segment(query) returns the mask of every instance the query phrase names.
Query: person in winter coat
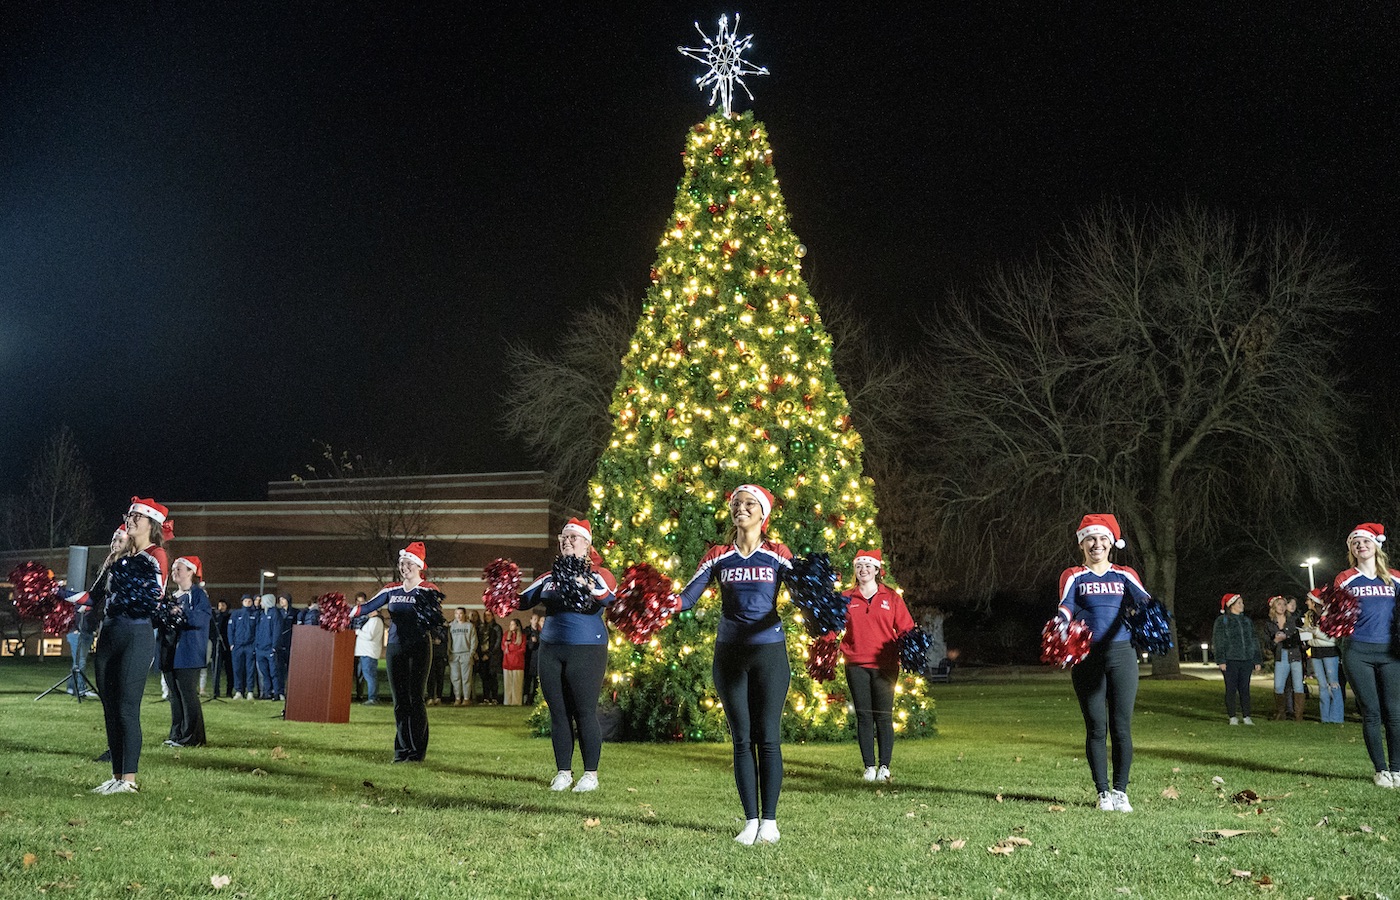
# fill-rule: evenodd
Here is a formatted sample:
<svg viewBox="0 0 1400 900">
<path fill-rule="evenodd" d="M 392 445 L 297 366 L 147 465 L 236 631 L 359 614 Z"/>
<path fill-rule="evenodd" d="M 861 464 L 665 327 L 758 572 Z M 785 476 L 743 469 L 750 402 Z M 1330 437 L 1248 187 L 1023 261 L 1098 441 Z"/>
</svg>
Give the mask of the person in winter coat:
<svg viewBox="0 0 1400 900">
<path fill-rule="evenodd" d="M 1212 642 L 1217 664 L 1224 677 L 1226 711 L 1230 725 L 1239 725 L 1242 716 L 1244 725 L 1252 726 L 1250 687 L 1250 676 L 1261 669 L 1261 657 L 1256 633 L 1252 622 L 1243 614 L 1244 600 L 1239 593 L 1227 593 L 1221 598 L 1221 613 L 1213 625 Z"/>
<path fill-rule="evenodd" d="M 212 614 L 207 596 L 201 584 L 196 581 L 202 577 L 199 556 L 183 556 L 176 559 L 171 568 L 171 574 L 177 588 L 175 595 L 182 612 L 182 622 L 177 628 L 172 665 L 172 685 L 169 698 L 172 723 L 166 745 L 179 748 L 203 746 L 206 742 L 205 724 L 198 692 L 199 673 L 203 670 Z"/>
<path fill-rule="evenodd" d="M 355 653 L 357 659 L 359 675 L 364 682 L 366 694 L 365 705 L 374 705 L 378 703 L 379 663 L 384 656 L 386 639 L 385 612 L 368 614 L 356 632 Z M 367 599 L 364 594 L 358 595 L 362 601 Z"/>
<path fill-rule="evenodd" d="M 258 700 L 278 700 L 283 691 L 279 658 L 279 649 L 285 616 L 276 604 L 276 597 L 269 592 L 261 598 L 262 612 L 255 625 L 254 648 L 260 688 Z"/>
<path fill-rule="evenodd" d="M 1266 639 L 1273 648 L 1275 659 L 1274 681 L 1275 705 L 1272 720 L 1284 720 L 1288 714 L 1290 684 L 1294 721 L 1302 721 L 1304 709 L 1302 647 L 1297 620 L 1288 610 L 1288 598 L 1276 596 L 1268 600 L 1269 614 L 1264 626 Z"/>
<path fill-rule="evenodd" d="M 233 668 L 233 699 L 254 699 L 256 683 L 256 631 L 260 610 L 255 606 L 253 596 L 245 593 L 241 599 L 241 606 L 231 614 L 228 628 Z"/>
<path fill-rule="evenodd" d="M 512 618 L 503 641 L 503 659 L 504 705 L 511 706 L 518 706 L 522 704 L 526 641 L 518 619 Z"/>
<path fill-rule="evenodd" d="M 898 638 L 914 628 L 914 623 L 901 596 L 878 579 L 883 563 L 880 549 L 858 551 L 854 561 L 855 586 L 842 595 L 848 600 L 846 632 L 840 644 L 851 700 L 855 707 L 858 745 L 864 767 L 864 781 L 889 782 L 894 737 L 893 716 L 894 689 L 899 669 Z M 876 747 L 877 739 L 879 752 L 877 765 Z"/>
</svg>

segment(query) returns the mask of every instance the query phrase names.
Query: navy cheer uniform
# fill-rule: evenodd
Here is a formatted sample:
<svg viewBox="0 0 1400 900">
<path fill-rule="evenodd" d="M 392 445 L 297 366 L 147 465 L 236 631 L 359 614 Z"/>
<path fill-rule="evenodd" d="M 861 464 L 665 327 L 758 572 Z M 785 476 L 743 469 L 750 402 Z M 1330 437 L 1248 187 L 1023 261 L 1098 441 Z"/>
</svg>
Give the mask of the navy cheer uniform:
<svg viewBox="0 0 1400 900">
<path fill-rule="evenodd" d="M 352 617 L 376 611 L 382 607 L 388 606 L 390 621 L 386 654 L 386 666 L 391 689 L 396 726 L 393 758 L 395 762 L 420 761 L 424 759 L 428 745 L 429 731 L 425 700 L 425 694 L 432 651 L 428 632 L 419 618 L 420 594 L 439 590 L 431 582 L 423 581 L 414 590 L 406 589 L 402 583 L 388 584 L 371 599 L 352 610 Z"/>
<path fill-rule="evenodd" d="M 1345 672 L 1356 695 L 1362 718 L 1364 743 L 1376 772 L 1400 772 L 1400 659 L 1395 642 L 1396 610 L 1396 579 L 1400 579 L 1400 571 L 1390 570 L 1391 583 L 1379 577 L 1369 578 L 1353 567 L 1336 576 L 1335 585 L 1351 592 L 1358 600 L 1359 611 L 1356 625 L 1344 652 Z"/>
</svg>

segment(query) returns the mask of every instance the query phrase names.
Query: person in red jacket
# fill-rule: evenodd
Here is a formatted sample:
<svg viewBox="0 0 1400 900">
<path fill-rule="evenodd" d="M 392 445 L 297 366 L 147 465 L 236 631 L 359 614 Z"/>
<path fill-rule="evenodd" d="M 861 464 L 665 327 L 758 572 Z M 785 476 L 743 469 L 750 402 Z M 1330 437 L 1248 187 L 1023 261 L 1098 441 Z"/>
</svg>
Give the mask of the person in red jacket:
<svg viewBox="0 0 1400 900">
<path fill-rule="evenodd" d="M 505 705 L 512 706 L 522 705 L 526 647 L 526 639 L 518 619 L 512 618 L 502 643 Z"/>
<path fill-rule="evenodd" d="M 895 683 L 900 665 L 898 638 L 915 625 L 901 596 L 878 579 L 883 565 L 881 550 L 861 550 L 853 560 L 856 586 L 842 594 L 848 600 L 847 627 L 840 648 L 846 662 L 845 672 L 856 714 L 858 743 L 864 766 L 864 781 L 889 782 L 894 732 L 892 714 Z M 877 739 L 879 747 L 878 769 L 875 750 Z"/>
</svg>

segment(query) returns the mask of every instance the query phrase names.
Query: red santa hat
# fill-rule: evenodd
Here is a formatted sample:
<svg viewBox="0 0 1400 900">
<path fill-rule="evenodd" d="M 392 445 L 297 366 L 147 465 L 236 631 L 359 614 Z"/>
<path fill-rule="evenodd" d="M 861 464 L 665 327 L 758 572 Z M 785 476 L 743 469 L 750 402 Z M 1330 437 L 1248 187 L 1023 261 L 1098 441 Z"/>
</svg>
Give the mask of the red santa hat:
<svg viewBox="0 0 1400 900">
<path fill-rule="evenodd" d="M 1386 541 L 1383 525 L 1376 523 L 1363 523 L 1356 526 L 1348 536 L 1348 543 L 1353 537 L 1361 536 L 1369 538 L 1377 544 L 1382 544 Z"/>
<path fill-rule="evenodd" d="M 131 504 L 127 514 L 136 513 L 146 516 L 158 523 L 163 523 L 168 515 L 168 508 L 149 498 L 140 498 L 133 496 L 131 500 Z"/>
<path fill-rule="evenodd" d="M 773 509 L 774 499 L 772 494 L 762 486 L 754 484 L 741 484 L 732 490 L 729 495 L 730 500 L 736 494 L 742 491 L 750 494 L 758 501 L 762 514 L 762 524 L 766 525 Z"/>
<path fill-rule="evenodd" d="M 1324 603 L 1322 588 L 1312 588 L 1307 594 L 1307 598 L 1311 600 L 1316 601 L 1319 603 Z"/>
<path fill-rule="evenodd" d="M 591 522 L 586 519 L 570 518 L 561 530 L 561 534 L 571 534 L 583 537 L 587 542 L 592 543 Z"/>
<path fill-rule="evenodd" d="M 859 563 L 863 561 L 874 564 L 878 568 L 883 568 L 882 552 L 878 549 L 859 550 L 854 559 L 854 563 Z"/>
<path fill-rule="evenodd" d="M 116 527 L 111 538 L 114 540 L 119 536 L 126 536 L 126 526 L 124 522 Z"/>
<path fill-rule="evenodd" d="M 400 551 L 398 559 L 402 561 L 406 559 L 414 563 L 422 569 L 426 570 L 426 552 L 424 543 L 420 541 L 416 541 L 410 543 L 406 548 Z"/>
<path fill-rule="evenodd" d="M 183 564 L 192 568 L 196 577 L 202 577 L 202 563 L 198 556 L 191 555 L 187 556 L 182 556 L 176 559 L 171 565 L 172 572 L 175 566 Z"/>
<path fill-rule="evenodd" d="M 1111 514 L 1090 514 L 1084 516 L 1076 532 L 1076 543 L 1082 543 L 1085 538 L 1094 535 L 1102 535 L 1107 536 L 1113 541 L 1113 545 L 1121 550 L 1127 545 L 1121 537 L 1121 531 L 1115 516 Z"/>
<path fill-rule="evenodd" d="M 1222 596 L 1221 603 L 1221 610 L 1222 612 L 1226 611 L 1231 604 L 1236 600 L 1243 600 L 1242 595 L 1238 593 L 1227 593 Z"/>
</svg>

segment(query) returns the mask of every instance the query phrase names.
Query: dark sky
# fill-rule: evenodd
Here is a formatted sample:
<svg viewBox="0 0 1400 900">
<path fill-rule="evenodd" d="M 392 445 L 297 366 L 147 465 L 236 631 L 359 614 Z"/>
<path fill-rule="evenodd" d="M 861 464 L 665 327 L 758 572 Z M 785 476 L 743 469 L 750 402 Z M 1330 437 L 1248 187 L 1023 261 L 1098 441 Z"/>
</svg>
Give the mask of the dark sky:
<svg viewBox="0 0 1400 900">
<path fill-rule="evenodd" d="M 74 427 L 111 515 L 132 492 L 170 500 L 252 499 L 312 458 L 314 438 L 353 448 L 425 448 L 449 471 L 527 468 L 529 460 L 499 434 L 502 353 L 509 340 L 549 341 L 570 309 L 618 288 L 641 293 L 678 184 L 685 131 L 708 113 L 697 64 L 675 52 L 732 7 L 646 3 L 631 11 L 543 3 L 101 3 L 4 0 L 0 23 L 0 494 L 16 490 L 40 441 L 62 423 Z M 892 333 L 995 262 L 1025 258 L 1085 209 L 1109 197 L 1175 205 L 1189 197 L 1239 212 L 1311 220 L 1334 230 L 1387 307 L 1400 292 L 1399 18 L 1389 0 L 1325 11 L 1223 12 L 1133 12 L 1137 4 L 812 3 L 745 4 L 740 31 L 756 33 L 751 58 L 773 74 L 750 79 L 797 233 L 809 248 L 805 270 L 817 295 L 850 297 Z"/>
</svg>

